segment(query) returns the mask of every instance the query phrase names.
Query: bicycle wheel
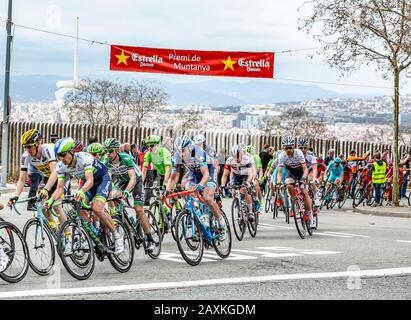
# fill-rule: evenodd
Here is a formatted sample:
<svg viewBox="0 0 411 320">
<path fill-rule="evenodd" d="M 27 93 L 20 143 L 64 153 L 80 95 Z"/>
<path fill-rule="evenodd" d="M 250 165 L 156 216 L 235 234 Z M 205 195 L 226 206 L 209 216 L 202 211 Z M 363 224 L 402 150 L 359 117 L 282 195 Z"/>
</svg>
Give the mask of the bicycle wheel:
<svg viewBox="0 0 411 320">
<path fill-rule="evenodd" d="M 9 261 L 6 269 L 0 272 L 0 278 L 10 283 L 16 283 L 22 280 L 26 275 L 28 271 L 29 265 L 29 255 L 27 246 L 25 242 L 23 234 L 14 224 L 8 222 L 0 222 L 0 245 L 5 253 L 8 257 Z"/>
<path fill-rule="evenodd" d="M 411 208 L 411 191 L 408 195 L 408 206 L 410 206 Z"/>
<path fill-rule="evenodd" d="M 287 224 L 290 224 L 290 202 L 289 197 L 287 191 L 285 191 L 282 196 L 283 207 L 285 218 Z"/>
<path fill-rule="evenodd" d="M 273 204 L 273 211 L 272 209 L 273 214 L 273 218 L 274 220 L 277 216 L 278 218 L 278 210 L 279 212 L 278 202 L 280 198 L 280 195 L 278 189 L 275 193 L 274 197 L 273 198 L 274 203 Z"/>
<path fill-rule="evenodd" d="M 360 189 L 358 189 L 355 193 L 353 201 L 353 208 L 355 208 L 361 204 L 363 202 L 364 198 L 364 192 L 362 188 Z"/>
<path fill-rule="evenodd" d="M 164 220 L 164 213 L 162 205 L 160 202 L 161 201 L 155 201 L 150 205 L 149 209 L 154 215 L 158 224 L 159 229 L 161 234 L 161 241 L 162 241 L 167 230 L 167 221 Z"/>
<path fill-rule="evenodd" d="M 333 187 L 330 192 L 329 199 L 329 201 L 326 206 L 328 210 L 329 210 L 333 209 L 337 202 L 338 194 L 337 195 L 337 190 Z"/>
<path fill-rule="evenodd" d="M 61 227 L 58 234 L 57 249 L 65 269 L 69 272 L 70 275 L 79 280 L 85 280 L 89 278 L 93 272 L 95 264 L 95 254 L 93 241 L 82 226 L 79 227 L 76 220 L 66 220 Z M 72 245 L 72 253 L 68 255 L 64 254 L 65 246 L 67 239 L 71 239 Z"/>
<path fill-rule="evenodd" d="M 268 213 L 271 207 L 271 200 L 272 192 L 270 188 L 268 188 L 268 189 L 265 196 L 265 206 L 264 208 L 266 213 Z"/>
<path fill-rule="evenodd" d="M 124 246 L 124 250 L 120 254 L 116 255 L 114 253 L 114 236 L 112 232 L 107 228 L 105 230 L 103 236 L 103 242 L 107 248 L 111 249 L 107 255 L 110 262 L 114 268 L 118 271 L 122 273 L 129 271 L 133 263 L 134 255 L 134 244 L 132 239 L 132 235 L 121 220 L 117 216 L 112 218 L 117 231 L 123 236 Z"/>
<path fill-rule="evenodd" d="M 176 218 L 178 214 L 182 209 L 183 208 L 180 201 L 179 200 L 175 200 L 173 203 L 171 210 L 170 208 L 171 222 L 171 232 L 174 240 L 177 241 L 175 227 Z"/>
<path fill-rule="evenodd" d="M 185 261 L 189 264 L 193 266 L 197 265 L 201 262 L 204 250 L 204 242 L 202 232 L 198 220 L 194 217 L 187 211 L 182 211 L 177 218 L 176 223 L 176 227 L 177 243 L 180 253 Z"/>
<path fill-rule="evenodd" d="M 213 245 L 216 252 L 222 259 L 226 258 L 230 255 L 232 243 L 231 232 L 228 218 L 222 210 L 221 211 L 224 219 L 225 225 L 224 229 L 219 229 L 216 220 L 213 215 L 211 224 L 213 232 L 212 231 L 213 237 Z"/>
<path fill-rule="evenodd" d="M 304 218 L 304 215 L 302 214 L 303 208 L 301 208 L 298 200 L 294 198 L 294 201 L 291 201 L 291 210 L 293 210 L 294 214 L 294 219 L 296 228 L 298 233 L 302 240 L 303 239 L 304 239 L 307 233 L 306 222 Z"/>
<path fill-rule="evenodd" d="M 338 204 L 338 208 L 342 208 L 344 205 L 348 197 L 348 192 L 347 192 L 343 190 L 342 191 L 342 192 L 339 199 Z"/>
<path fill-rule="evenodd" d="M 23 234 L 28 248 L 29 254 L 29 264 L 33 271 L 42 276 L 49 274 L 55 263 L 55 250 L 53 238 L 51 232 L 46 223 L 43 223 L 43 227 L 40 225 L 42 224 L 38 218 L 33 218 L 28 220 L 23 229 Z"/>
<path fill-rule="evenodd" d="M 236 237 L 239 241 L 242 241 L 245 231 L 246 228 L 244 223 L 242 210 L 241 205 L 238 198 L 235 198 L 232 203 L 232 222 L 234 230 Z"/>
<path fill-rule="evenodd" d="M 155 249 L 147 254 L 153 259 L 157 259 L 159 256 L 161 252 L 162 245 L 161 238 L 162 237 L 161 232 L 156 219 L 152 212 L 148 211 L 150 210 L 145 209 L 144 211 L 148 218 L 150 223 L 151 229 L 151 234 L 155 244 Z M 142 228 L 140 223 L 141 232 L 144 232 Z"/>
<path fill-rule="evenodd" d="M 259 221 L 258 214 L 254 209 L 254 220 L 255 221 L 251 222 L 249 220 L 247 225 L 250 235 L 254 238 L 256 235 L 257 233 L 258 219 Z"/>
</svg>

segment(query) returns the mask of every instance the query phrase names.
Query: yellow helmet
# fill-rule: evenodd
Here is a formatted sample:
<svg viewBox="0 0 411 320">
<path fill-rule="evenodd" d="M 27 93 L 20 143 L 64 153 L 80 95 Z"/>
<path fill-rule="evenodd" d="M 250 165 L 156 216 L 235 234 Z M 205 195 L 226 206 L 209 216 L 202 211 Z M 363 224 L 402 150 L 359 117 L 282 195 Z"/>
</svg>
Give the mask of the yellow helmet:
<svg viewBox="0 0 411 320">
<path fill-rule="evenodd" d="M 32 129 L 23 133 L 23 134 L 21 137 L 21 144 L 23 145 L 32 144 L 40 141 L 41 135 L 41 133 L 36 129 Z"/>
</svg>

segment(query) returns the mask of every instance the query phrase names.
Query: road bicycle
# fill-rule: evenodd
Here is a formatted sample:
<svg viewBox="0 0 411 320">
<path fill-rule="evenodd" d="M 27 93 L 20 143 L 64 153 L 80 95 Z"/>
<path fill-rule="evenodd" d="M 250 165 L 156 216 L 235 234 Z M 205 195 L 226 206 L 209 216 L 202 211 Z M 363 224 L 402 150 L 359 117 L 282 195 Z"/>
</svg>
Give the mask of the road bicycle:
<svg viewBox="0 0 411 320">
<path fill-rule="evenodd" d="M 145 189 L 153 190 L 155 196 L 155 200 L 150 205 L 149 209 L 154 215 L 158 224 L 161 235 L 161 242 L 166 234 L 171 231 L 174 240 L 176 240 L 175 229 L 175 221 L 177 212 L 181 210 L 183 206 L 182 205 L 178 198 L 173 198 L 166 202 L 162 196 L 160 188 L 156 187 L 146 187 Z"/>
<path fill-rule="evenodd" d="M 179 251 L 185 261 L 192 266 L 196 266 L 201 262 L 205 248 L 208 249 L 213 247 L 218 255 L 222 258 L 226 258 L 230 255 L 232 242 L 229 222 L 224 212 L 221 210 L 225 225 L 222 229 L 199 193 L 194 190 L 189 190 L 167 195 L 168 199 L 173 197 L 184 196 L 186 200 L 186 205 L 178 214 L 176 220 L 176 239 Z"/>
<path fill-rule="evenodd" d="M 113 202 L 116 207 L 116 213 L 113 217 L 120 219 L 124 224 L 127 229 L 129 234 L 132 235 L 133 243 L 137 250 L 143 247 L 145 254 L 148 254 L 149 258 L 156 259 L 160 256 L 162 246 L 161 241 L 162 235 L 156 219 L 153 213 L 149 209 L 144 209 L 144 214 L 148 217 L 151 228 L 151 234 L 155 244 L 155 249 L 151 251 L 147 251 L 147 238 L 145 234 L 140 220 L 138 216 L 134 217 L 129 211 L 133 211 L 134 213 L 134 208 L 130 204 L 128 200 L 121 197 L 116 198 L 108 199 L 108 202 Z"/>
<path fill-rule="evenodd" d="M 313 229 L 309 226 L 310 221 L 309 217 L 306 213 L 304 203 L 304 199 L 300 189 L 300 182 L 297 180 L 293 186 L 293 197 L 289 194 L 291 206 L 290 210 L 290 214 L 294 216 L 294 220 L 297 231 L 300 237 L 304 239 L 307 233 L 312 237 Z M 306 185 L 303 186 L 306 188 Z"/>
<path fill-rule="evenodd" d="M 74 209 L 72 218 L 63 223 L 58 233 L 57 249 L 64 266 L 71 276 L 79 280 L 84 280 L 89 278 L 94 270 L 96 256 L 99 261 L 103 261 L 107 257 L 114 268 L 121 273 L 128 272 L 132 265 L 134 256 L 134 247 L 132 238 L 122 221 L 118 218 L 112 217 L 116 230 L 123 236 L 124 244 L 124 251 L 118 255 L 114 255 L 114 236 L 103 224 L 101 228 L 96 228 L 96 220 L 90 205 L 69 199 L 65 201 L 71 204 Z M 65 254 L 65 248 L 68 240 L 71 240 L 72 246 L 72 252 Z M 84 217 L 83 213 L 88 213 Z"/>
<path fill-rule="evenodd" d="M 277 218 L 278 217 L 278 213 L 280 210 L 284 212 L 285 218 L 286 223 L 289 224 L 290 222 L 290 205 L 288 193 L 286 190 L 286 186 L 282 184 L 276 186 L 275 191 L 271 199 L 274 210 L 273 211 L 273 219 Z"/>
<path fill-rule="evenodd" d="M 18 200 L 13 204 L 12 208 L 18 215 L 22 215 L 22 213 L 18 208 L 17 204 L 33 201 L 36 205 L 37 209 L 34 214 L 34 217 L 28 220 L 23 227 L 23 235 L 26 242 L 29 254 L 29 265 L 33 271 L 42 276 L 48 275 L 51 271 L 55 263 L 56 250 L 55 249 L 55 243 L 57 240 L 57 229 L 50 226 L 50 223 L 43 213 L 43 200 L 39 197 L 30 197 L 30 198 Z M 55 202 L 50 209 L 50 213 L 53 217 L 58 218 L 58 215 L 55 210 L 56 207 L 61 205 L 63 210 L 69 219 L 71 216 L 70 208 L 65 205 L 67 203 L 64 199 L 60 202 Z M 68 199 L 71 197 L 67 195 Z"/>
<path fill-rule="evenodd" d="M 257 226 L 259 222 L 259 214 L 254 205 L 254 200 L 252 197 L 253 205 L 254 220 L 252 223 L 248 218 L 249 212 L 249 208 L 244 198 L 244 195 L 239 190 L 246 187 L 244 184 L 242 185 L 235 185 L 230 187 L 234 190 L 234 195 L 232 205 L 232 222 L 235 234 L 238 240 L 242 242 L 245 232 L 246 228 L 248 228 L 249 232 L 252 237 L 255 237 L 257 232 Z"/>
<path fill-rule="evenodd" d="M 22 232 L 15 225 L 0 218 L 0 247 L 7 256 L 8 258 L 8 262 L 6 267 L 0 274 L 0 278 L 10 283 L 16 283 L 22 280 L 27 274 L 29 266 L 29 255 L 27 246 Z"/>
</svg>

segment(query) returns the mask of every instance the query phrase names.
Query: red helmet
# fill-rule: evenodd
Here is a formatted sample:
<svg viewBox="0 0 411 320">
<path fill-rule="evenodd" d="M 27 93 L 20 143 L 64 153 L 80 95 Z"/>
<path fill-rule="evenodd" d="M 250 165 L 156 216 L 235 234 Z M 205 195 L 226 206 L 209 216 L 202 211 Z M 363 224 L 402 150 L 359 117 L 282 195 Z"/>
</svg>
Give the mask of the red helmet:
<svg viewBox="0 0 411 320">
<path fill-rule="evenodd" d="M 75 153 L 83 151 L 84 147 L 81 141 L 77 140 L 76 142 L 75 140 L 75 146 L 73 150 L 74 154 Z"/>
</svg>

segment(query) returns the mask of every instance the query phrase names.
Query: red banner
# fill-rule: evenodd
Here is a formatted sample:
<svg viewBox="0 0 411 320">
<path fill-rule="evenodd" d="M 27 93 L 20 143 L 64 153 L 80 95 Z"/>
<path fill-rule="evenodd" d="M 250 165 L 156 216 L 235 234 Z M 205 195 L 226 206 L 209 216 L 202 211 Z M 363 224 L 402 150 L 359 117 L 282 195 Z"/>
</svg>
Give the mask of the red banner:
<svg viewBox="0 0 411 320">
<path fill-rule="evenodd" d="M 274 53 L 266 52 L 238 52 L 216 51 L 180 50 L 122 46 L 112 45 L 110 57 L 110 70 L 122 71 L 178 74 L 212 76 L 241 77 L 268 78 L 273 78 L 274 72 Z"/>
</svg>

